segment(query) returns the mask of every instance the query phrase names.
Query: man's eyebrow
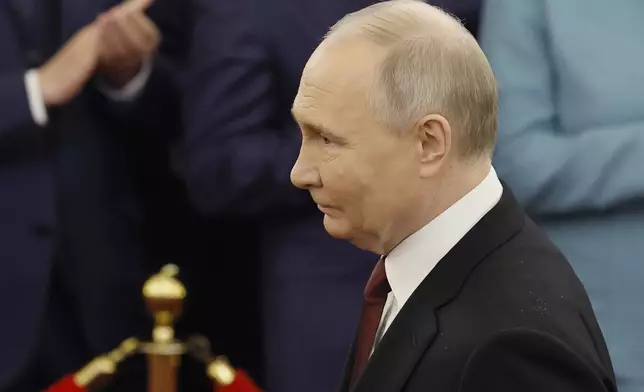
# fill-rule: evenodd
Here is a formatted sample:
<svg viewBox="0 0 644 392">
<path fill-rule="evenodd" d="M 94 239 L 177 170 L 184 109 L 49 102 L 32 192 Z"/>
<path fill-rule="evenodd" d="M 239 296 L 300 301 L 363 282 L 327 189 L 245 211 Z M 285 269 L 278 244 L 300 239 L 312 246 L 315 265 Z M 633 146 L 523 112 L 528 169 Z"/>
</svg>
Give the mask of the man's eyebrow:
<svg viewBox="0 0 644 392">
<path fill-rule="evenodd" d="M 319 123 L 315 123 L 300 119 L 296 116 L 296 112 L 291 108 L 291 113 L 294 119 L 300 126 L 300 127 L 304 128 L 328 138 L 340 142 L 346 142 L 347 139 L 334 133 L 330 129 Z"/>
<path fill-rule="evenodd" d="M 339 142 L 346 141 L 345 137 L 340 136 L 333 132 L 331 130 L 320 124 L 314 123 L 305 123 L 300 124 L 304 127 L 322 136 Z"/>
<path fill-rule="evenodd" d="M 291 110 L 291 114 L 293 118 L 300 126 L 308 129 L 317 133 L 324 134 L 333 134 L 329 130 L 320 124 L 310 122 L 304 119 L 298 118 L 296 110 L 293 107 Z"/>
</svg>

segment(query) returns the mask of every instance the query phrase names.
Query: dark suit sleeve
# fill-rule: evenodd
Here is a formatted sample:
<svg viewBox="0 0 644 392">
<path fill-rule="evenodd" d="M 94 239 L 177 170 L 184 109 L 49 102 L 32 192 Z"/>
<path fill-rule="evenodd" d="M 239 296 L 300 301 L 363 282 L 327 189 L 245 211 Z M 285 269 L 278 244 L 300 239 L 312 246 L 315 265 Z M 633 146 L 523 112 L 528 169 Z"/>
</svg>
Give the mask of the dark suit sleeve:
<svg viewBox="0 0 644 392">
<path fill-rule="evenodd" d="M 300 145 L 300 132 L 294 121 L 278 121 L 276 117 L 287 118 L 291 102 L 276 103 L 276 71 L 269 62 L 268 47 L 253 18 L 252 1 L 246 0 L 229 1 L 197 0 L 197 18 L 194 31 L 184 103 L 185 145 L 185 177 L 194 202 L 203 212 L 228 212 L 251 214 L 283 208 L 291 209 L 311 202 L 307 192 L 296 189 L 290 182 L 290 170 L 297 157 Z"/>
<path fill-rule="evenodd" d="M 96 89 L 96 96 L 102 107 L 108 108 L 108 115 L 114 116 L 117 121 L 121 121 L 125 129 L 131 129 L 132 125 L 139 127 L 162 129 L 167 127 L 169 116 L 180 113 L 180 91 L 176 77 L 178 70 L 172 60 L 163 55 L 158 55 L 153 61 L 149 76 L 144 86 L 133 100 L 114 101 L 102 93 L 101 89 Z M 175 127 L 180 126 L 176 122 Z"/>
<path fill-rule="evenodd" d="M 551 336 L 538 332 L 527 330 L 514 330 L 502 332 L 478 348 L 467 363 L 461 385 L 460 392 L 487 392 L 510 391 L 535 392 L 598 392 L 615 391 L 612 380 L 601 368 L 589 364 L 562 342 Z"/>
<path fill-rule="evenodd" d="M 35 124 L 30 109 L 24 79 L 25 71 L 19 71 L 17 72 L 0 73 L 0 141 L 10 133 L 17 130 L 22 130 L 25 126 Z"/>
</svg>

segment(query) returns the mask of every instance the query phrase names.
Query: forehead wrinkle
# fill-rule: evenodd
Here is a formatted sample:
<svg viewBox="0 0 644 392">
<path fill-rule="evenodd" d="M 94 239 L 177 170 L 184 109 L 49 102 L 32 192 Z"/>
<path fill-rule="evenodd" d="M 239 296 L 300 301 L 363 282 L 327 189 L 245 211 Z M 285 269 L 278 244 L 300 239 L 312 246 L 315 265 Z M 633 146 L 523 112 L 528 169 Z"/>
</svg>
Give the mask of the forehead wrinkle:
<svg viewBox="0 0 644 392">
<path fill-rule="evenodd" d="M 315 102 L 315 97 L 311 96 L 305 96 L 301 94 L 298 94 L 291 109 L 291 113 L 296 122 L 301 126 L 305 126 L 309 127 L 315 124 L 311 116 L 314 112 L 313 113 L 308 109 L 316 109 L 319 107 Z"/>
<path fill-rule="evenodd" d="M 296 95 L 291 109 L 291 113 L 294 118 L 297 122 L 308 122 L 309 112 L 310 109 L 318 109 L 319 105 L 315 96 L 309 94 L 305 94 L 301 92 Z"/>
<path fill-rule="evenodd" d="M 311 97 L 304 97 L 300 99 L 302 100 L 298 100 L 297 105 L 299 108 L 304 109 L 318 108 L 317 104 L 313 102 L 309 102 L 315 100 L 315 98 Z"/>
<path fill-rule="evenodd" d="M 307 130 L 326 135 L 332 135 L 337 137 L 336 133 L 332 131 L 332 124 L 327 123 L 327 119 L 323 119 L 316 110 L 318 107 L 314 103 L 307 104 L 300 101 L 296 101 L 291 111 L 294 118 L 299 125 L 302 131 Z M 313 110 L 306 110 L 308 109 L 315 109 Z"/>
<path fill-rule="evenodd" d="M 319 101 L 319 97 L 311 93 L 303 92 L 297 95 L 298 99 L 297 100 L 300 106 L 304 108 L 314 107 L 316 106 L 316 102 Z"/>
<path fill-rule="evenodd" d="M 300 88 L 293 103 L 293 109 L 301 116 L 308 114 L 300 112 L 300 110 L 313 109 L 320 109 L 320 107 L 326 103 L 328 104 L 337 100 L 328 98 L 337 96 L 337 94 L 330 90 L 319 86 L 318 84 L 308 81 L 302 80 Z"/>
<path fill-rule="evenodd" d="M 321 87 L 314 83 L 304 80 L 302 82 L 302 87 L 307 88 L 305 89 L 310 89 L 329 95 L 333 95 L 333 92 L 327 89 Z M 305 97 L 311 98 L 315 98 L 314 96 L 309 93 L 306 93 L 302 95 Z M 326 85 L 327 84 L 332 85 L 331 81 L 327 81 Z"/>
</svg>

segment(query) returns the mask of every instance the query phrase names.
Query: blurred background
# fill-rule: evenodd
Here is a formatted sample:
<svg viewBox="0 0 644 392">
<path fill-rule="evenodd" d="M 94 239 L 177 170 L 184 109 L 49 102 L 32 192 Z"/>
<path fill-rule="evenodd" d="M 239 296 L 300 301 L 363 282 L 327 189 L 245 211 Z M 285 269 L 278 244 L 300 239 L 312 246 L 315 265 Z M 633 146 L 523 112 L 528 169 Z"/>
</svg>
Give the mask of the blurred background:
<svg viewBox="0 0 644 392">
<path fill-rule="evenodd" d="M 363 288 L 378 258 L 328 236 L 321 223 L 322 216 L 307 193 L 292 186 L 288 176 L 299 151 L 300 133 L 289 112 L 304 64 L 329 27 L 344 15 L 374 3 L 368 0 L 128 0 L 0 0 L 0 329 L 0 392 L 37 391 L 131 336 L 150 338 L 151 322 L 140 294 L 144 280 L 166 263 L 176 263 L 189 294 L 177 335 L 205 334 L 217 354 L 226 354 L 234 365 L 243 368 L 266 390 L 276 392 L 335 392 L 361 310 Z M 565 253 L 587 288 L 610 349 L 621 391 L 644 391 L 643 295 L 644 261 L 644 92 L 643 2 L 639 0 L 429 0 L 459 18 L 479 40 L 497 77 L 500 94 L 499 134 L 494 166 L 533 218 Z M 144 391 L 145 363 L 132 359 L 106 391 Z M 198 391 L 210 388 L 201 364 L 184 361 L 180 390 Z"/>
</svg>

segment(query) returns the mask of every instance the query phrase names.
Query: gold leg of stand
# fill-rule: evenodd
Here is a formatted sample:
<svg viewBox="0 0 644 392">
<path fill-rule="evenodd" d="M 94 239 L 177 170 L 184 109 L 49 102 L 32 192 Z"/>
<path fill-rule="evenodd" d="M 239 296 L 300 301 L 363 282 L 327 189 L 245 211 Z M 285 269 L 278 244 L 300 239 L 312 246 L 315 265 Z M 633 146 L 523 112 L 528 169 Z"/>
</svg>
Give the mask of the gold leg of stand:
<svg viewBox="0 0 644 392">
<path fill-rule="evenodd" d="M 178 355 L 170 355 L 148 354 L 148 392 L 177 392 L 177 374 L 180 358 Z"/>
</svg>

